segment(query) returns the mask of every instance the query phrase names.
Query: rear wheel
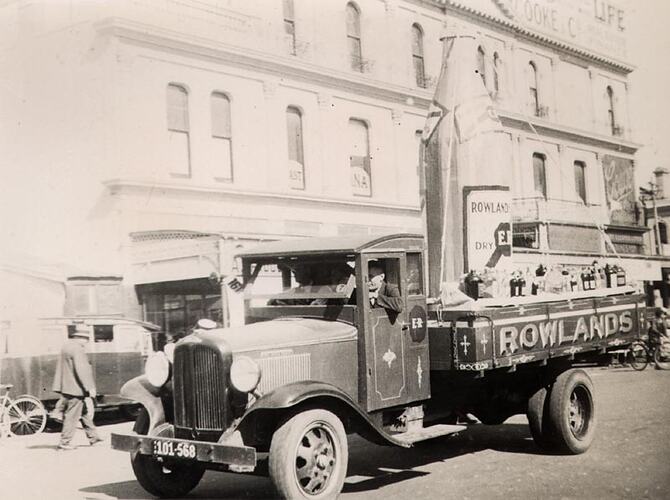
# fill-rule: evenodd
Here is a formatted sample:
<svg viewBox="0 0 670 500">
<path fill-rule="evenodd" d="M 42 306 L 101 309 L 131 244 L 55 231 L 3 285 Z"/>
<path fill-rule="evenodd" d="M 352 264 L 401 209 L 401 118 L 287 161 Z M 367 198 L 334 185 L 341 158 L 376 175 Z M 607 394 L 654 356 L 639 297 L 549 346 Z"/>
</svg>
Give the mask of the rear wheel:
<svg viewBox="0 0 670 500">
<path fill-rule="evenodd" d="M 637 371 L 642 371 L 647 367 L 648 361 L 648 351 L 644 343 L 640 342 L 634 342 L 630 347 L 628 352 L 627 359 L 633 369 Z"/>
<path fill-rule="evenodd" d="M 269 463 L 270 476 L 281 498 L 290 499 L 331 499 L 337 497 L 341 491 L 347 471 L 348 455 L 347 439 L 344 427 L 336 415 L 326 410 L 315 409 L 301 412 L 285 420 L 273 435 L 270 448 Z"/>
<path fill-rule="evenodd" d="M 143 455 L 136 452 L 131 454 L 131 464 L 136 477 L 141 486 L 149 493 L 164 498 L 175 498 L 182 497 L 196 487 L 204 474 L 205 468 L 201 464 L 181 461 L 172 461 L 147 455 Z M 149 426 L 149 419 L 147 411 L 143 408 L 138 416 L 134 429 L 138 434 L 146 434 Z M 174 431 L 171 424 L 161 424 L 151 432 L 151 436 L 174 437 Z"/>
<path fill-rule="evenodd" d="M 47 413 L 43 404 L 37 399 L 31 396 L 21 396 L 12 403 L 7 410 L 10 435 L 21 436 L 34 434 L 42 432 L 46 426 L 47 418 Z"/>
<path fill-rule="evenodd" d="M 558 376 L 551 389 L 549 397 L 547 429 L 555 451 L 568 454 L 581 454 L 588 450 L 594 438 L 596 423 L 596 413 L 594 401 L 594 392 L 591 380 L 587 373 L 579 369 L 570 369 Z"/>
<path fill-rule="evenodd" d="M 549 427 L 549 396 L 550 391 L 546 386 L 539 389 L 529 398 L 527 410 L 527 417 L 529 422 L 529 426 L 532 438 L 539 448 L 545 451 L 549 452 L 553 451 L 553 447 L 551 437 L 551 431 Z"/>
<path fill-rule="evenodd" d="M 654 363 L 657 368 L 666 370 L 670 369 L 670 346 L 667 344 L 661 344 L 657 345 L 654 351 Z"/>
</svg>

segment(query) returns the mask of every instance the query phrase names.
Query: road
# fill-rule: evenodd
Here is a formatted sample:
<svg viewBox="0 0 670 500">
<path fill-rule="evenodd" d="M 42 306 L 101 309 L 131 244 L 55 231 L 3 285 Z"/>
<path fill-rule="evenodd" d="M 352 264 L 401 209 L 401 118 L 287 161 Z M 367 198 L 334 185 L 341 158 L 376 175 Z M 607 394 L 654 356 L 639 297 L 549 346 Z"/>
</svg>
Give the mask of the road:
<svg viewBox="0 0 670 500">
<path fill-rule="evenodd" d="M 590 371 L 597 391 L 598 431 L 593 447 L 586 454 L 578 456 L 548 456 L 540 454 L 530 438 L 525 416 L 515 416 L 502 425 L 491 427 L 476 425 L 457 435 L 437 439 L 407 450 L 376 446 L 356 437 L 350 439 L 350 460 L 347 480 L 341 498 L 347 500 L 375 498 L 505 499 L 516 498 L 596 499 L 629 498 L 670 498 L 670 371 L 647 370 L 640 373 L 621 367 Z M 152 498 L 135 482 L 127 454 L 112 450 L 107 446 L 88 448 L 83 433 L 79 430 L 75 444 L 80 445 L 75 451 L 56 452 L 58 433 L 0 440 L 0 497 L 10 499 L 123 499 Z M 207 472 L 202 482 L 191 494 L 191 498 L 272 498 L 273 492 L 269 480 L 264 478 Z M 99 426 L 104 433 L 129 430 L 132 424 L 128 422 L 113 422 Z"/>
</svg>

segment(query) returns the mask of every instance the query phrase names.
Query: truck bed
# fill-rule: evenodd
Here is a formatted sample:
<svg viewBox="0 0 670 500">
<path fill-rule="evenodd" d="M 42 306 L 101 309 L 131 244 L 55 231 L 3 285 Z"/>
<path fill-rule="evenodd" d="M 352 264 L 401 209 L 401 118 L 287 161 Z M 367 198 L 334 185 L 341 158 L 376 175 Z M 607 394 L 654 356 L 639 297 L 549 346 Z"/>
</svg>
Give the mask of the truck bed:
<svg viewBox="0 0 670 500">
<path fill-rule="evenodd" d="M 557 297 L 524 297 L 519 300 L 507 299 L 507 304 L 498 305 L 491 301 L 478 303 L 476 308 L 462 306 L 446 309 L 436 305 L 430 305 L 428 322 L 431 370 L 482 371 L 562 357 L 585 357 L 629 344 L 644 331 L 645 315 L 645 295 L 626 291 L 602 291 L 593 295 L 580 294 L 565 298 Z"/>
</svg>

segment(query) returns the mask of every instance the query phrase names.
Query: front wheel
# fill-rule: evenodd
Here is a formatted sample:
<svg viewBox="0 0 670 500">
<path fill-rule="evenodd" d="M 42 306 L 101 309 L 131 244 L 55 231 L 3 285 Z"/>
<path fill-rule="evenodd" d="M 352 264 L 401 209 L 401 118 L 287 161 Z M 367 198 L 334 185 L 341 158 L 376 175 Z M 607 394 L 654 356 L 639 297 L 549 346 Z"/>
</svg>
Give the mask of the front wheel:
<svg viewBox="0 0 670 500">
<path fill-rule="evenodd" d="M 206 470 L 201 464 L 181 461 L 173 461 L 148 455 L 143 455 L 136 452 L 131 454 L 131 465 L 137 479 L 141 486 L 149 493 L 164 498 L 181 498 L 197 486 Z M 146 410 L 142 409 L 139 415 L 134 429 L 139 434 L 146 434 L 148 427 L 149 419 Z M 155 428 L 151 436 L 174 437 L 174 431 L 171 424 L 162 424 Z"/>
<path fill-rule="evenodd" d="M 569 454 L 581 454 L 588 450 L 594 438 L 596 423 L 596 415 L 593 384 L 587 373 L 579 369 L 570 369 L 559 375 L 553 384 L 549 396 L 549 418 L 548 422 L 552 440 L 557 452 Z"/>
<path fill-rule="evenodd" d="M 47 420 L 47 412 L 41 401 L 31 396 L 21 396 L 13 401 L 7 410 L 9 429 L 10 434 L 14 436 L 21 436 L 35 434 L 42 432 L 46 426 Z"/>
<path fill-rule="evenodd" d="M 640 342 L 635 342 L 630 346 L 627 357 L 628 361 L 633 369 L 637 371 L 642 371 L 647 367 L 649 359 L 648 351 L 644 343 Z"/>
<path fill-rule="evenodd" d="M 281 499 L 310 499 L 314 500 L 335 498 L 341 491 L 346 475 L 348 459 L 348 448 L 345 428 L 337 416 L 329 411 L 318 409 L 313 409 L 296 414 L 285 420 L 272 437 L 269 459 L 269 474 Z"/>
<path fill-rule="evenodd" d="M 666 370 L 670 369 L 670 347 L 666 344 L 657 345 L 654 351 L 654 361 L 656 368 Z"/>
</svg>

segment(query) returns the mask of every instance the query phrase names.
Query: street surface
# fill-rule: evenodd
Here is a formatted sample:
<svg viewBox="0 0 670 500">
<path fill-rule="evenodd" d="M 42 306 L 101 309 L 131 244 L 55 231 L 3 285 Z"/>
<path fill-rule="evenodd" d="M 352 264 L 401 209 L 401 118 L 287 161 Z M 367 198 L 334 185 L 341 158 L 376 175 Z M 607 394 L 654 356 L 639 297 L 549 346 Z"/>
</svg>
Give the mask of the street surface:
<svg viewBox="0 0 670 500">
<path fill-rule="evenodd" d="M 546 456 L 539 453 L 530 437 L 525 416 L 515 416 L 502 425 L 493 427 L 477 425 L 458 435 L 434 440 L 408 450 L 376 446 L 356 437 L 350 439 L 350 460 L 346 484 L 341 498 L 348 500 L 376 498 L 505 499 L 540 499 L 670 498 L 670 371 L 657 371 L 651 367 L 640 373 L 627 368 L 591 369 L 596 390 L 598 418 L 598 433 L 593 446 L 586 454 L 577 456 Z M 51 432 L 35 436 L 0 440 L 0 499 L 121 499 L 152 498 L 135 481 L 127 454 L 111 450 L 107 444 L 99 447 L 88 448 L 83 432 L 79 429 L 75 443 L 81 446 L 73 451 L 55 451 L 59 434 Z M 273 492 L 269 479 L 220 473 L 209 471 L 190 498 L 272 498 Z M 100 424 L 100 429 L 108 437 L 110 432 L 131 430 L 132 422 Z"/>
</svg>

